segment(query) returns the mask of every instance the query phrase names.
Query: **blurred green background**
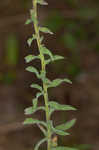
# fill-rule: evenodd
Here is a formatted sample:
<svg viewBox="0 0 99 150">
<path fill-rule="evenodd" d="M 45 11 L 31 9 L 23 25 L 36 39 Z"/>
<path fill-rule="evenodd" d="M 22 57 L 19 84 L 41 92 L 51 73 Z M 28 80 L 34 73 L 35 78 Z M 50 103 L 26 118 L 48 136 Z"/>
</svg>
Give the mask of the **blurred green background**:
<svg viewBox="0 0 99 150">
<path fill-rule="evenodd" d="M 55 113 L 53 117 L 56 123 L 57 123 L 63 120 L 68 120 L 72 118 L 77 118 L 77 122 L 75 126 L 70 130 L 71 136 L 63 138 L 59 137 L 59 144 L 77 147 L 81 150 L 98 150 L 99 146 L 99 24 L 99 0 L 64 0 L 60 1 L 54 0 L 46 0 L 50 4 L 45 7 L 39 7 L 39 20 L 40 24 L 49 27 L 55 34 L 51 36 L 45 34 L 45 38 L 44 42 L 47 46 L 54 53 L 61 55 L 63 55 L 66 59 L 59 61 L 49 65 L 47 69 L 49 78 L 53 79 L 57 77 L 68 77 L 73 81 L 73 85 L 63 84 L 56 88 L 49 91 L 49 97 L 62 103 L 72 105 L 78 108 L 77 112 Z M 29 16 L 29 10 L 32 6 L 31 0 L 4 0 L 0 2 L 0 150 L 32 150 L 35 143 L 42 136 L 40 132 L 37 127 L 25 127 L 21 124 L 25 117 L 24 114 L 24 110 L 27 106 L 31 105 L 31 99 L 35 96 L 36 90 L 30 89 L 29 86 L 31 82 L 38 82 L 35 76 L 25 71 L 25 67 L 27 66 L 24 61 L 24 57 L 28 54 L 36 54 L 37 46 L 34 41 L 30 49 L 26 42 L 31 35 L 34 31 L 32 25 L 25 26 L 24 24 L 26 20 Z M 40 68 L 39 62 L 33 62 L 32 64 L 37 67 Z M 36 116 L 44 118 L 44 114 L 37 113 Z M 39 103 L 43 103 L 42 99 Z M 45 149 L 42 146 L 41 150 Z"/>
</svg>

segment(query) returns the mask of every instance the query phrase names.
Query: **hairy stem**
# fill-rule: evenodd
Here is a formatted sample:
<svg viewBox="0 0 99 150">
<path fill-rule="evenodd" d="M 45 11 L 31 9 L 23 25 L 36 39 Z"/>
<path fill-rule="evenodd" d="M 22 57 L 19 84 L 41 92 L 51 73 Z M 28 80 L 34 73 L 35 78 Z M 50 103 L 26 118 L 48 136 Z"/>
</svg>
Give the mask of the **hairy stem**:
<svg viewBox="0 0 99 150">
<path fill-rule="evenodd" d="M 41 62 L 41 66 L 42 72 L 45 72 L 46 70 L 45 65 L 45 61 L 44 56 L 41 51 L 40 49 L 41 43 L 40 39 L 39 28 L 37 20 L 37 0 L 34 0 L 32 1 L 33 5 L 33 10 L 35 15 L 36 21 L 35 23 L 34 21 L 34 28 L 37 39 L 37 43 L 40 55 Z M 45 106 L 46 110 L 46 116 L 47 128 L 48 132 L 47 130 L 48 136 L 47 134 L 48 138 L 47 145 L 47 150 L 51 150 L 51 132 L 49 123 L 50 117 L 49 111 L 48 100 L 48 93 L 46 84 L 43 82 L 44 97 Z"/>
</svg>

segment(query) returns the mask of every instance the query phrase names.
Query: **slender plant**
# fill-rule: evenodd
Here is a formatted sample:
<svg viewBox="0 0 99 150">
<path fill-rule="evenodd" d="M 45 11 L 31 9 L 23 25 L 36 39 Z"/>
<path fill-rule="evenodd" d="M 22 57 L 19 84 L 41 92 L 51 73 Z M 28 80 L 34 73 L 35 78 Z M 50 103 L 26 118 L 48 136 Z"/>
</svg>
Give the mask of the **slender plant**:
<svg viewBox="0 0 99 150">
<path fill-rule="evenodd" d="M 35 88 L 39 91 L 36 95 L 32 102 L 32 106 L 25 109 L 25 114 L 28 115 L 34 114 L 36 112 L 41 110 L 45 112 L 46 120 L 46 121 L 39 120 L 31 117 L 26 118 L 24 122 L 24 124 L 36 124 L 40 129 L 44 135 L 44 138 L 38 142 L 34 148 L 34 150 L 38 150 L 41 144 L 42 144 L 45 142 L 47 142 L 47 150 L 76 150 L 75 148 L 71 148 L 62 146 L 58 146 L 58 143 L 57 136 L 52 137 L 54 136 L 52 135 L 58 135 L 65 136 L 70 134 L 66 131 L 70 128 L 75 124 L 76 119 L 73 119 L 65 123 L 55 126 L 53 125 L 53 121 L 51 120 L 51 116 L 54 112 L 55 111 L 65 111 L 76 110 L 75 108 L 69 105 L 63 105 L 58 103 L 54 101 L 49 101 L 48 94 L 48 89 L 51 88 L 58 86 L 62 83 L 64 82 L 69 83 L 71 84 L 72 82 L 68 79 L 58 79 L 60 78 L 51 81 L 51 80 L 47 78 L 46 73 L 46 66 L 50 63 L 54 61 L 64 59 L 64 57 L 59 55 L 53 55 L 51 51 L 47 48 L 45 46 L 43 43 L 44 36 L 41 36 L 40 32 L 46 33 L 53 34 L 48 28 L 44 27 L 40 27 L 39 24 L 37 16 L 37 8 L 38 4 L 43 5 L 47 5 L 47 3 L 43 0 L 32 0 L 32 3 L 33 7 L 30 11 L 30 19 L 27 20 L 25 24 L 27 25 L 28 24 L 33 23 L 35 32 L 27 41 L 29 48 L 34 40 L 36 40 L 39 54 L 35 56 L 36 55 L 31 55 L 31 54 L 25 57 L 26 64 L 36 59 L 39 59 L 41 63 L 41 69 L 40 71 L 34 67 L 33 66 L 29 66 L 25 69 L 28 71 L 35 74 L 38 79 L 41 80 L 41 85 L 35 84 L 36 83 L 31 84 L 30 88 Z M 38 101 L 41 96 L 43 96 L 45 106 L 39 106 L 39 101 Z"/>
</svg>

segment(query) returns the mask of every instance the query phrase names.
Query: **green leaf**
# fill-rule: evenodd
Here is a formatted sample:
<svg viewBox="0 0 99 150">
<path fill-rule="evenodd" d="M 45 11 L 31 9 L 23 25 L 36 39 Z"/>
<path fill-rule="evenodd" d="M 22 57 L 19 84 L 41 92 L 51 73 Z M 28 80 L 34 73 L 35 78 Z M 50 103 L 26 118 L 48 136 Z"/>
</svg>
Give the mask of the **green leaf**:
<svg viewBox="0 0 99 150">
<path fill-rule="evenodd" d="M 53 128 L 53 130 L 52 128 L 53 132 L 59 135 L 64 136 L 69 135 L 69 133 L 65 132 L 64 131 Z"/>
<path fill-rule="evenodd" d="M 45 107 L 43 106 L 41 106 L 37 108 L 37 110 L 41 110 L 45 111 Z"/>
<path fill-rule="evenodd" d="M 52 34 L 54 33 L 50 31 L 51 30 L 46 27 L 39 27 L 39 30 L 42 32 Z"/>
<path fill-rule="evenodd" d="M 53 61 L 53 55 L 50 50 L 43 46 L 41 46 L 40 49 L 41 50 L 43 54 L 48 55 L 49 55 L 49 56 Z"/>
<path fill-rule="evenodd" d="M 40 107 L 37 108 L 38 100 L 38 99 L 42 94 L 43 96 L 43 92 L 38 92 L 36 95 L 36 99 L 35 97 L 32 101 L 33 107 L 34 110 L 35 108 L 35 111 L 42 109 L 44 110 L 46 108 Z"/>
<path fill-rule="evenodd" d="M 69 111 L 70 110 L 77 110 L 75 108 L 69 105 L 62 105 L 56 102 L 52 101 L 50 101 L 49 104 L 49 106 L 55 110 Z"/>
<path fill-rule="evenodd" d="M 41 144 L 43 144 L 46 140 L 47 142 L 47 138 L 43 138 L 45 139 L 40 140 L 35 147 L 34 150 L 38 150 Z"/>
<path fill-rule="evenodd" d="M 33 39 L 33 38 L 34 37 L 30 38 L 27 40 L 27 42 L 29 46 L 30 47 L 32 43 Z"/>
<path fill-rule="evenodd" d="M 35 13 L 33 9 L 30 10 L 31 18 L 34 23 L 38 21 L 37 20 L 35 17 Z"/>
<path fill-rule="evenodd" d="M 53 127 L 52 120 L 50 123 L 50 126 L 53 132 L 59 135 L 64 136 L 68 135 L 70 134 L 61 130 L 59 130 Z"/>
<path fill-rule="evenodd" d="M 69 84 L 73 83 L 68 79 L 57 79 L 53 80 L 49 85 L 48 88 L 53 87 L 59 86 L 62 82 L 71 83 Z"/>
<path fill-rule="evenodd" d="M 32 41 L 36 39 L 36 35 L 34 34 L 33 33 L 32 37 L 27 40 L 27 42 L 29 46 L 30 47 L 32 43 Z"/>
<path fill-rule="evenodd" d="M 28 107 L 30 108 L 27 108 L 24 110 L 26 115 L 28 115 L 33 114 L 34 110 L 33 107 Z"/>
<path fill-rule="evenodd" d="M 31 118 L 27 118 L 27 120 L 26 118 L 24 122 L 25 126 L 27 124 L 40 124 L 46 127 L 46 123 L 43 121 L 42 121 L 35 119 Z"/>
<path fill-rule="evenodd" d="M 75 124 L 76 120 L 77 119 L 72 119 L 72 120 L 60 125 L 56 126 L 56 129 L 63 130 L 68 130 L 69 129 Z"/>
<path fill-rule="evenodd" d="M 31 19 L 27 19 L 25 23 L 25 25 L 27 25 L 31 23 L 33 21 Z"/>
<path fill-rule="evenodd" d="M 44 95 L 43 94 L 43 90 L 42 92 L 38 92 L 36 95 L 37 100 L 40 96 Z"/>
<path fill-rule="evenodd" d="M 43 81 L 45 80 L 46 72 L 46 71 L 41 70 L 40 77 Z"/>
<path fill-rule="evenodd" d="M 77 150 L 79 149 L 67 147 L 61 146 L 53 148 L 50 150 Z"/>
<path fill-rule="evenodd" d="M 53 62 L 54 61 L 64 59 L 64 57 L 59 55 L 54 55 L 53 58 Z M 52 60 L 50 59 L 49 59 L 45 61 L 47 65 L 48 64 L 51 62 L 52 62 Z"/>
<path fill-rule="evenodd" d="M 37 84 L 31 84 L 30 86 L 31 88 L 35 88 L 41 91 L 42 91 L 42 87 Z"/>
<path fill-rule="evenodd" d="M 35 59 L 40 59 L 40 56 L 29 55 L 25 57 L 25 59 L 26 63 L 28 63 Z"/>
<path fill-rule="evenodd" d="M 43 0 L 37 0 L 37 3 L 41 5 L 48 5 L 48 3 Z"/>
<path fill-rule="evenodd" d="M 49 79 L 46 77 L 43 78 L 41 75 L 41 79 L 43 80 L 44 84 L 46 84 L 47 87 L 51 82 L 50 79 Z"/>
<path fill-rule="evenodd" d="M 54 55 L 54 60 L 59 60 L 64 59 L 64 57 L 59 55 Z"/>
<path fill-rule="evenodd" d="M 38 78 L 40 78 L 40 75 L 38 71 L 35 67 L 31 66 L 27 67 L 26 70 L 30 72 L 35 73 Z"/>
<path fill-rule="evenodd" d="M 40 42 L 41 44 L 44 39 L 44 36 L 41 36 L 40 38 Z"/>
<path fill-rule="evenodd" d="M 47 131 L 44 129 L 46 128 L 44 128 L 40 125 L 38 125 L 38 126 L 43 133 L 45 137 L 46 136 L 47 138 Z"/>
<path fill-rule="evenodd" d="M 25 115 L 30 115 L 40 110 L 41 110 L 45 111 L 45 107 L 43 106 L 37 107 L 35 104 L 35 106 L 27 108 L 23 111 L 25 111 Z"/>
<path fill-rule="evenodd" d="M 32 100 L 33 106 L 33 108 L 36 109 L 37 107 L 38 101 L 39 100 L 35 98 Z"/>
</svg>

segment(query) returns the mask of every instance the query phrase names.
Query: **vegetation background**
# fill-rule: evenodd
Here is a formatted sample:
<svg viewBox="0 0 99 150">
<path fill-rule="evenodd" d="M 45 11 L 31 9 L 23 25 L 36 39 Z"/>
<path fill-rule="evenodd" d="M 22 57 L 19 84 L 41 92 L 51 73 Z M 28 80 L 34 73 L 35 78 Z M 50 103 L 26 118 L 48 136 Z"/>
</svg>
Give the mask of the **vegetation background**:
<svg viewBox="0 0 99 150">
<path fill-rule="evenodd" d="M 56 122 L 61 121 L 61 119 L 70 119 L 74 117 L 77 118 L 77 123 L 71 131 L 71 135 L 64 138 L 59 138 L 59 143 L 62 143 L 64 145 L 74 146 L 79 148 L 79 150 L 95 150 L 99 149 L 99 24 L 99 0 L 64 0 L 60 1 L 54 0 L 46 0 L 50 4 L 46 7 L 39 7 L 39 14 L 40 24 L 44 24 L 52 30 L 55 34 L 51 36 L 46 35 L 45 40 L 46 45 L 55 53 L 62 55 L 66 57 L 66 59 L 52 64 L 48 67 L 49 77 L 52 79 L 58 77 L 69 77 L 73 82 L 72 86 L 64 84 L 50 91 L 49 96 L 56 100 L 60 101 L 62 103 L 69 104 L 74 106 L 78 109 L 75 113 L 73 112 L 65 113 L 61 113 L 61 116 L 58 112 L 53 116 Z M 25 20 L 29 17 L 29 10 L 31 7 L 31 0 L 4 0 L 0 2 L 0 150 L 32 150 L 33 146 L 37 139 L 41 137 L 41 134 L 37 127 L 25 127 L 21 124 L 24 119 L 24 109 L 31 104 L 31 100 L 36 91 L 29 88 L 30 83 L 36 79 L 36 77 L 25 71 L 25 67 L 24 58 L 30 52 L 36 53 L 36 44 L 34 43 L 31 48 L 28 48 L 26 41 L 33 31 L 33 27 L 31 25 L 27 26 L 24 25 Z M 43 117 L 45 116 L 38 113 L 38 117 Z M 36 66 L 39 67 L 36 62 L 35 63 Z"/>
</svg>

